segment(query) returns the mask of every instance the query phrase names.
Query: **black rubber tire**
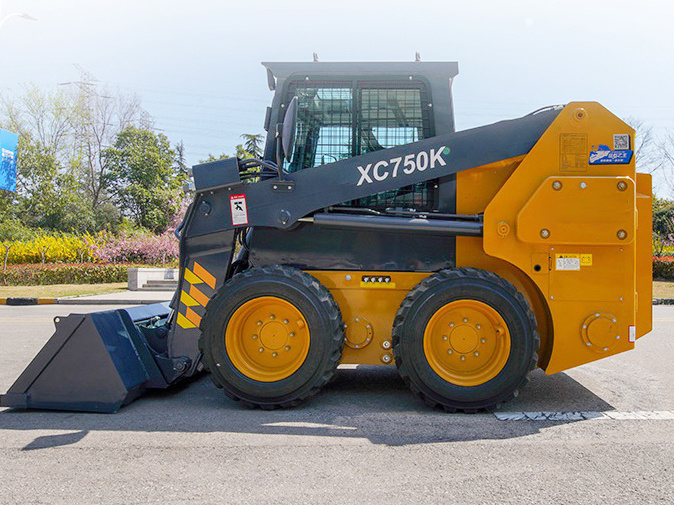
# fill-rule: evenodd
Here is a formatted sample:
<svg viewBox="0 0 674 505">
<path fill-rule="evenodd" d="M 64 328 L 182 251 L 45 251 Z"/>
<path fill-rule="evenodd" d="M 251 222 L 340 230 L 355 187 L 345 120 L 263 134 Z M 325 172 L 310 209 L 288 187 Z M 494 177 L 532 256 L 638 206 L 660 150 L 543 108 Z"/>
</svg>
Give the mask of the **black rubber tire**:
<svg viewBox="0 0 674 505">
<path fill-rule="evenodd" d="M 200 326 L 202 333 L 199 342 L 203 362 L 214 382 L 229 397 L 251 407 L 270 409 L 294 407 L 320 390 L 331 379 L 341 359 L 345 339 L 343 322 L 340 310 L 329 291 L 312 276 L 292 267 L 277 265 L 251 268 L 232 277 L 216 294 L 208 304 Z M 309 350 L 306 358 L 298 370 L 285 379 L 273 382 L 256 381 L 246 376 L 235 367 L 227 354 L 224 336 L 228 322 L 232 315 L 243 303 L 260 296 L 276 296 L 290 302 L 300 310 L 307 322 L 310 332 Z"/>
<path fill-rule="evenodd" d="M 519 391 L 528 382 L 531 371 L 536 367 L 540 342 L 535 316 L 522 294 L 508 281 L 488 271 L 470 268 L 444 270 L 430 276 L 413 288 L 403 301 L 394 321 L 392 340 L 395 362 L 401 376 L 415 394 L 432 407 L 440 407 L 449 412 L 462 411 L 468 413 L 493 410 L 500 404 L 517 396 Z M 423 349 L 423 335 L 431 316 L 441 307 L 453 301 L 463 299 L 472 299 L 488 304 L 500 314 L 506 322 L 511 339 L 511 349 L 505 365 L 493 379 L 476 386 L 458 386 L 443 379 L 434 371 L 428 362 Z"/>
</svg>

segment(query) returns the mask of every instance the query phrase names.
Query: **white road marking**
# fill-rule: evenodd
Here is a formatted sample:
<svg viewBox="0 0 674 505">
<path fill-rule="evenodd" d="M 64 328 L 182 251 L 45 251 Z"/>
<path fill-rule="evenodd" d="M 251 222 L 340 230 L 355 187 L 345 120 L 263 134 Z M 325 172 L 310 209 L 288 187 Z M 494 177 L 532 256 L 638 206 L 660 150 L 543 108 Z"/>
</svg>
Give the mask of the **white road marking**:
<svg viewBox="0 0 674 505">
<path fill-rule="evenodd" d="M 542 412 L 495 412 L 494 415 L 498 420 L 505 421 L 569 421 L 592 420 L 674 420 L 674 411 L 572 411 L 568 412 L 558 411 L 552 411 Z"/>
<path fill-rule="evenodd" d="M 278 427 L 307 428 L 319 429 L 340 430 L 354 430 L 358 429 L 357 427 L 343 426 L 316 423 L 306 422 L 277 422 L 273 423 L 266 423 L 261 426 Z"/>
</svg>

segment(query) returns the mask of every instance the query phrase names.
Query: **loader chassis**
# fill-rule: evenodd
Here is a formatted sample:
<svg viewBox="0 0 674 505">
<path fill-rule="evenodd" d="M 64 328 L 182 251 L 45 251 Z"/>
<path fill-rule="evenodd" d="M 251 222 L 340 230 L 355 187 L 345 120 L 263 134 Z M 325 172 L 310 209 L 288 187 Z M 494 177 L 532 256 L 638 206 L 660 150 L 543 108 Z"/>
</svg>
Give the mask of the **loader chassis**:
<svg viewBox="0 0 674 505">
<path fill-rule="evenodd" d="M 264 408 L 291 407 L 312 395 L 329 381 L 339 363 L 396 365 L 405 381 L 428 405 L 469 412 L 492 408 L 516 395 L 537 365 L 551 374 L 633 348 L 635 340 L 651 330 L 651 177 L 636 173 L 631 149 L 635 131 L 594 101 L 546 108 L 524 117 L 455 133 L 450 85 L 458 70 L 455 63 L 418 63 L 410 64 L 266 64 L 275 95 L 266 117 L 265 162 L 227 159 L 194 167 L 196 193 L 180 233 L 181 283 L 171 303 L 172 312 L 153 318 L 120 314 L 143 360 L 150 356 L 160 365 L 131 381 L 119 357 L 113 357 L 122 391 L 106 403 L 82 401 L 100 393 L 98 389 L 82 391 L 75 402 L 37 385 L 58 345 L 43 351 L 1 402 L 8 406 L 112 411 L 149 387 L 164 387 L 198 373 L 204 366 L 227 395 L 246 404 Z M 287 122 L 297 109 L 296 141 L 283 160 L 283 171 L 273 172 L 281 122 Z M 57 333 L 62 340 L 81 331 L 75 320 Z M 98 326 L 100 337 L 106 345 L 106 331 Z M 91 352 L 104 352 L 99 344 Z"/>
</svg>

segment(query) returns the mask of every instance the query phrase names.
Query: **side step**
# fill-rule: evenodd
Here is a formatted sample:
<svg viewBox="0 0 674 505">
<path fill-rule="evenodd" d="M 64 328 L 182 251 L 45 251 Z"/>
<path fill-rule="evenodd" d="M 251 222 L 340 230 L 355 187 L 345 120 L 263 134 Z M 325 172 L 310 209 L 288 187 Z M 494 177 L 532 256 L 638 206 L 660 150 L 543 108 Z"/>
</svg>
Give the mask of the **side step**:
<svg viewBox="0 0 674 505">
<path fill-rule="evenodd" d="M 65 410 L 112 413 L 131 402 L 149 388 L 166 388 L 190 367 L 188 358 L 170 359 L 165 357 L 162 328 L 154 325 L 166 320 L 170 313 L 167 303 L 156 304 L 87 314 L 72 314 L 63 318 L 55 318 L 56 331 L 50 339 L 15 382 L 6 395 L 0 395 L 0 407 Z"/>
</svg>

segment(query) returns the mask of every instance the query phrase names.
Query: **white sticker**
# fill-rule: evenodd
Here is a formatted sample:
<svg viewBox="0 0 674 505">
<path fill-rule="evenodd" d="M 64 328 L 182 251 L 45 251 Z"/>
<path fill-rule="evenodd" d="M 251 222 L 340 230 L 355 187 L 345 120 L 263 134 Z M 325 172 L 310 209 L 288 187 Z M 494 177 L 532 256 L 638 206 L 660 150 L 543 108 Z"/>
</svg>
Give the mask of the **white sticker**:
<svg viewBox="0 0 674 505">
<path fill-rule="evenodd" d="M 561 254 L 556 256 L 556 270 L 575 271 L 580 271 L 581 259 L 579 255 L 563 255 Z"/>
<path fill-rule="evenodd" d="M 631 342 L 635 342 L 636 340 L 636 326 L 632 325 L 631 324 L 628 328 L 628 341 Z"/>
<path fill-rule="evenodd" d="M 246 200 L 246 196 L 242 194 L 237 195 L 230 195 L 230 205 L 231 209 L 232 225 L 236 226 L 239 225 L 247 225 L 248 223 L 247 207 Z"/>
<path fill-rule="evenodd" d="M 630 138 L 629 134 L 614 134 L 613 137 L 614 146 L 614 150 L 630 150 Z"/>
</svg>

